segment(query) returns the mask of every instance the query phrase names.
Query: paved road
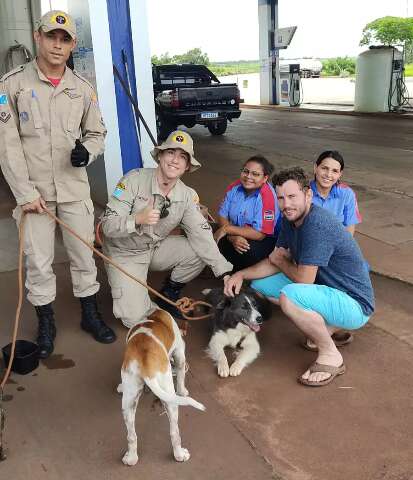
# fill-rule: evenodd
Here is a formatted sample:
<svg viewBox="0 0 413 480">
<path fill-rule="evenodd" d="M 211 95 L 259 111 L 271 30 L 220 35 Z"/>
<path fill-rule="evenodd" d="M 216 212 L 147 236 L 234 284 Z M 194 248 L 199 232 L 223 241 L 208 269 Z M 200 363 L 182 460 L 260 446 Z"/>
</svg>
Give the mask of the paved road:
<svg viewBox="0 0 413 480">
<path fill-rule="evenodd" d="M 226 135 L 221 138 L 211 139 L 210 143 L 215 146 L 230 143 L 261 152 L 280 164 L 297 161 L 311 164 L 319 153 L 325 149 L 336 149 L 342 152 L 346 161 L 345 177 L 350 181 L 358 179 L 361 186 L 397 191 L 403 191 L 413 196 L 413 122 L 405 119 L 356 116 L 278 111 L 243 109 L 241 117 L 230 125 Z M 200 126 L 190 131 L 196 132 L 196 136 L 209 137 L 208 131 Z M 221 165 L 223 173 L 229 173 L 226 165 Z"/>
<path fill-rule="evenodd" d="M 10 451 L 8 460 L 0 466 L 4 478 L 41 480 L 104 479 L 139 479 L 260 480 L 411 480 L 413 470 L 412 445 L 413 413 L 412 406 L 413 286 L 373 275 L 378 309 L 369 325 L 357 333 L 355 341 L 343 351 L 348 372 L 326 388 L 310 389 L 297 384 L 296 378 L 314 360 L 314 354 L 299 347 L 301 335 L 276 308 L 259 336 L 263 353 L 239 378 L 219 379 L 204 352 L 208 339 L 208 324 L 200 322 L 191 326 L 186 342 L 189 365 L 188 385 L 192 395 L 207 405 L 205 414 L 186 407 L 180 410 L 181 436 L 193 455 L 189 463 L 180 466 L 171 459 L 166 418 L 153 403 L 151 395 L 145 395 L 138 409 L 137 424 L 141 462 L 134 468 L 124 467 L 119 460 L 127 442 L 120 409 L 120 398 L 113 392 L 119 378 L 125 331 L 111 316 L 111 297 L 100 261 L 101 309 L 105 319 L 117 330 L 119 341 L 111 345 L 97 344 L 79 328 L 79 303 L 72 297 L 68 264 L 56 264 L 58 296 L 55 306 L 58 330 L 54 357 L 41 365 L 34 375 L 13 376 L 5 391 L 7 416 L 6 437 Z M 368 213 L 365 223 L 375 234 L 384 236 L 386 229 L 380 230 L 377 217 L 407 218 L 396 234 L 393 226 L 388 237 L 401 237 L 411 230 L 411 169 L 407 150 L 411 137 L 409 121 L 392 121 L 323 115 L 244 111 L 241 120 L 231 125 L 225 137 L 215 138 L 202 128 L 192 129 L 196 144 L 196 154 L 205 167 L 185 179 L 197 189 L 203 201 L 213 208 L 229 182 L 238 176 L 240 167 L 247 157 L 258 150 L 267 155 L 278 168 L 298 163 L 310 170 L 313 158 L 322 148 L 333 147 L 343 150 L 347 162 L 346 177 L 359 188 L 362 209 Z M 16 299 L 16 272 L 0 272 L 0 304 L 2 308 L 0 327 L 0 345 L 9 340 Z M 34 338 L 36 325 L 34 310 L 25 302 L 20 338 Z M 184 292 L 197 298 L 201 289 L 217 285 L 218 281 L 198 278 Z M 160 286 L 162 278 L 158 275 L 149 278 L 155 288 Z M 0 188 L 0 196 L 10 209 L 10 198 Z M 406 193 L 396 194 L 396 186 L 405 187 Z M 386 203 L 393 211 L 385 213 Z"/>
</svg>

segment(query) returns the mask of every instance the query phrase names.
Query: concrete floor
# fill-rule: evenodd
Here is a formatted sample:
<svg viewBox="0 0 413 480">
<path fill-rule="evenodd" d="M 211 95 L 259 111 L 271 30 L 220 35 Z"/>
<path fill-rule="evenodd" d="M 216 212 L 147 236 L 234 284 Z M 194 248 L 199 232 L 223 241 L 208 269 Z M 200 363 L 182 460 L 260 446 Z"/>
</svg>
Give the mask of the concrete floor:
<svg viewBox="0 0 413 480">
<path fill-rule="evenodd" d="M 120 339 L 112 345 L 99 345 L 79 329 L 79 305 L 71 294 L 68 264 L 63 261 L 56 265 L 58 294 L 55 307 L 58 327 L 55 355 L 27 377 L 13 374 L 4 392 L 7 417 L 5 436 L 10 457 L 0 465 L 2 478 L 26 479 L 148 479 L 159 478 L 205 479 L 368 480 L 411 480 L 413 476 L 412 442 L 413 414 L 412 406 L 413 290 L 412 285 L 373 274 L 378 309 L 368 326 L 357 333 L 355 341 L 342 350 L 348 371 L 326 388 L 310 389 L 297 384 L 296 379 L 314 358 L 314 354 L 300 348 L 301 335 L 274 306 L 272 317 L 259 335 L 263 354 L 238 378 L 218 379 L 212 365 L 203 352 L 208 342 L 207 322 L 192 323 L 187 339 L 188 385 L 192 396 L 207 406 L 205 414 L 189 408 L 181 408 L 180 424 L 183 443 L 193 454 L 188 464 L 175 464 L 170 451 L 167 419 L 148 393 L 142 399 L 137 415 L 140 463 L 134 468 L 124 467 L 120 460 L 127 443 L 120 408 L 120 397 L 115 393 L 126 332 L 112 317 L 110 293 L 99 261 L 99 272 L 102 283 L 100 302 L 105 319 L 116 329 Z M 409 257 L 403 257 L 402 246 L 412 241 L 411 230 L 411 154 L 406 152 L 412 135 L 410 123 L 352 119 L 321 115 L 244 111 L 240 121 L 231 125 L 225 138 L 212 138 L 201 128 L 193 128 L 197 157 L 205 167 L 185 180 L 197 189 L 203 202 L 214 208 L 227 184 L 237 176 L 242 162 L 257 150 L 267 155 L 277 167 L 298 164 L 309 168 L 313 158 L 322 149 L 334 146 L 345 153 L 347 178 L 360 192 L 360 208 L 366 219 L 360 228 L 370 232 L 358 236 L 370 262 L 378 272 L 387 267 L 383 252 L 392 247 L 396 249 L 394 269 L 398 275 L 404 275 L 402 267 Z M 0 301 L 3 309 L 0 327 L 0 345 L 9 341 L 16 300 L 16 271 L 0 272 Z M 35 315 L 31 306 L 25 303 L 19 338 L 33 338 L 35 334 Z M 373 202 L 378 199 L 381 206 L 392 205 L 392 223 L 402 224 L 394 235 L 386 236 L 381 224 L 381 209 Z M 186 293 L 198 298 L 201 288 L 218 285 L 218 281 L 199 278 L 189 285 Z M 8 215 L 11 205 L 6 189 L 0 189 L 1 215 Z M 156 287 L 160 285 L 162 277 L 154 274 L 150 282 Z M 4 243 L 0 243 L 0 265 L 5 257 Z M 308 128 L 332 125 L 330 129 Z M 412 263 L 406 269 L 406 282 Z M 376 145 L 369 140 L 374 134 Z"/>
</svg>

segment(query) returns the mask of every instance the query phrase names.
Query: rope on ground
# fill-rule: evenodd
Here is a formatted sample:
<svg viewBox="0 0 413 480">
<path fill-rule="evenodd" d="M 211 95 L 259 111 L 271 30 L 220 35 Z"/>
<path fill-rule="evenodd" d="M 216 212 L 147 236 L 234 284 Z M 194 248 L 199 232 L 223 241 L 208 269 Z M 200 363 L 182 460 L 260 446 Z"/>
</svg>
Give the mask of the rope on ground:
<svg viewBox="0 0 413 480">
<path fill-rule="evenodd" d="M 26 213 L 23 212 L 19 227 L 19 246 L 18 269 L 18 300 L 12 337 L 10 357 L 6 371 L 0 384 L 0 462 L 7 458 L 3 440 L 3 434 L 5 426 L 6 415 L 3 406 L 3 389 L 9 377 L 14 358 L 16 342 L 23 299 L 23 256 L 24 234 L 24 228 Z M 186 315 L 193 311 L 197 305 L 203 305 L 210 308 L 213 306 L 208 303 L 203 301 L 195 301 L 187 297 L 183 297 L 176 302 L 172 301 L 155 290 L 144 282 L 129 273 L 108 257 L 95 248 L 79 235 L 70 227 L 57 217 L 49 210 L 49 209 L 44 208 L 45 212 L 60 225 L 105 261 L 113 266 L 130 278 L 148 289 L 148 291 L 161 298 L 168 303 L 178 308 L 181 312 L 186 321 L 183 326 L 183 333 L 185 335 L 188 327 L 187 320 L 201 320 L 211 317 L 211 314 L 201 316 L 193 317 Z"/>
<path fill-rule="evenodd" d="M 18 269 L 18 303 L 15 316 L 15 320 L 11 344 L 12 344 L 9 362 L 5 373 L 0 385 L 0 461 L 6 460 L 6 454 L 3 439 L 3 433 L 5 425 L 5 412 L 3 408 L 3 390 L 9 376 L 14 358 L 16 342 L 23 299 L 23 246 L 25 215 L 23 215 L 19 226 L 19 246 Z"/>
<path fill-rule="evenodd" d="M 211 317 L 213 314 L 209 314 L 193 317 L 186 314 L 194 310 L 197 305 L 203 305 L 212 308 L 212 305 L 206 302 L 200 301 L 195 301 L 187 297 L 183 297 L 176 302 L 171 301 L 170 299 L 164 296 L 144 282 L 128 272 L 115 262 L 97 249 L 80 236 L 70 227 L 64 222 L 57 217 L 48 209 L 44 207 L 45 212 L 59 224 L 74 236 L 105 261 L 115 267 L 125 275 L 138 283 L 147 289 L 148 291 L 162 299 L 171 305 L 178 308 L 181 312 L 183 317 L 187 320 L 191 321 L 198 320 L 202 320 Z"/>
</svg>

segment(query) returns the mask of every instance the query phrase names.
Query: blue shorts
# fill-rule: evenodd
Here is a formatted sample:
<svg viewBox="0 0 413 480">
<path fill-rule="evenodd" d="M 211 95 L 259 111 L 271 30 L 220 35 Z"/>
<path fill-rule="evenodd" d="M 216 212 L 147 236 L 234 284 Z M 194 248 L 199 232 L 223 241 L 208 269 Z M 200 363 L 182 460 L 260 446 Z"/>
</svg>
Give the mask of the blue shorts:
<svg viewBox="0 0 413 480">
<path fill-rule="evenodd" d="M 282 293 L 298 307 L 307 310 L 315 311 L 323 317 L 327 325 L 349 330 L 357 329 L 361 327 L 368 321 L 369 317 L 364 314 L 359 303 L 347 294 L 339 290 L 323 285 L 294 283 L 282 273 L 277 274 L 261 279 L 252 281 L 251 287 L 267 297 L 273 297 L 278 300 Z"/>
</svg>

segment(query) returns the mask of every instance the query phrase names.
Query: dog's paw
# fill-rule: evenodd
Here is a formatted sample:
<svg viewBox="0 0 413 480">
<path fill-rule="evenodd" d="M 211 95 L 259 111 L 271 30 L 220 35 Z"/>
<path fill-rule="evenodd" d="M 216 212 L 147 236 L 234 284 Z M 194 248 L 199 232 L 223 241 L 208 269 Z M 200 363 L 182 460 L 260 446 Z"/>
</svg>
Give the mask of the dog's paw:
<svg viewBox="0 0 413 480">
<path fill-rule="evenodd" d="M 241 363 L 234 362 L 231 366 L 229 370 L 229 371 L 230 376 L 239 376 L 244 368 L 244 365 L 240 364 Z"/>
<path fill-rule="evenodd" d="M 201 293 L 205 296 L 207 296 L 211 291 L 211 289 L 209 288 L 207 288 L 203 290 L 202 291 Z"/>
<path fill-rule="evenodd" d="M 190 458 L 190 454 L 188 450 L 182 447 L 178 448 L 180 449 L 176 449 L 176 450 L 174 453 L 174 457 L 176 461 L 181 462 L 185 462 L 189 460 Z"/>
<path fill-rule="evenodd" d="M 188 389 L 184 387 L 180 387 L 180 389 L 178 386 L 177 390 L 177 394 L 181 396 L 184 396 L 185 397 L 189 395 L 189 393 Z"/>
<path fill-rule="evenodd" d="M 120 394 L 123 393 L 123 386 L 121 382 L 117 387 L 116 391 Z"/>
<path fill-rule="evenodd" d="M 226 360 L 225 362 L 219 362 L 217 365 L 218 375 L 223 378 L 228 377 L 228 376 L 230 372 L 228 364 Z"/>
<path fill-rule="evenodd" d="M 132 466 L 136 465 L 136 464 L 138 461 L 138 456 L 135 452 L 135 454 L 133 454 L 128 451 L 129 452 L 126 452 L 122 459 L 122 461 L 125 465 Z"/>
</svg>

